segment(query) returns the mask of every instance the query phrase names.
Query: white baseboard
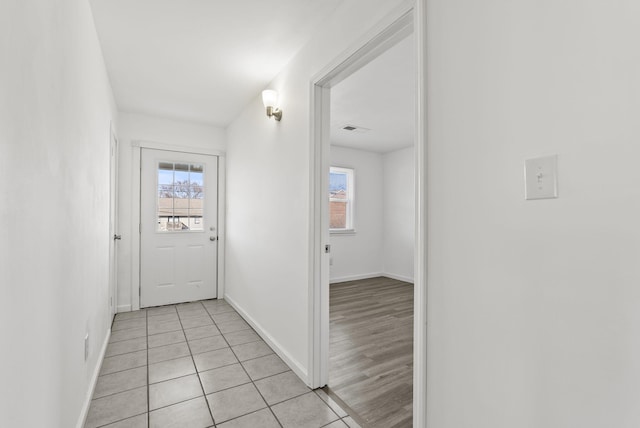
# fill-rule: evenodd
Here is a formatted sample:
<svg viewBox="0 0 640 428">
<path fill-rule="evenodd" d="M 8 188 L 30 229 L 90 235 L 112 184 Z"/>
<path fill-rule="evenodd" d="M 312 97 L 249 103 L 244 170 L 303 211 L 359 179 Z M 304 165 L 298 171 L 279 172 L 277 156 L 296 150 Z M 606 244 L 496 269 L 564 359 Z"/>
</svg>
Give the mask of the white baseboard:
<svg viewBox="0 0 640 428">
<path fill-rule="evenodd" d="M 129 305 L 121 305 L 117 306 L 117 310 L 116 313 L 130 312 L 132 309 L 131 304 L 127 304 Z"/>
<path fill-rule="evenodd" d="M 330 284 L 338 283 L 357 280 L 373 278 L 383 276 L 385 275 L 381 272 L 376 272 L 374 273 L 362 274 L 346 276 L 333 278 L 330 279 Z"/>
<path fill-rule="evenodd" d="M 100 353 L 94 372 L 92 376 L 82 409 L 77 423 L 75 428 L 83 428 L 87 418 L 91 402 L 95 388 L 102 365 L 109 341 L 111 333 L 111 329 L 109 328 L 102 346 Z"/>
<path fill-rule="evenodd" d="M 340 283 L 345 282 L 358 280 L 367 279 L 378 277 L 385 277 L 402 281 L 412 283 L 414 282 L 414 279 L 406 276 L 383 272 L 377 272 L 375 273 L 362 274 L 339 277 L 330 279 L 330 284 Z"/>
<path fill-rule="evenodd" d="M 307 383 L 308 377 L 308 373 L 306 369 L 285 350 L 283 348 L 266 330 L 241 307 L 232 299 L 225 295 L 223 299 L 232 306 L 262 338 L 275 352 L 298 376 L 303 382 Z"/>
<path fill-rule="evenodd" d="M 409 277 L 401 275 L 399 275 L 391 273 L 383 273 L 382 276 L 410 283 L 414 284 L 414 280 L 413 277 Z"/>
</svg>

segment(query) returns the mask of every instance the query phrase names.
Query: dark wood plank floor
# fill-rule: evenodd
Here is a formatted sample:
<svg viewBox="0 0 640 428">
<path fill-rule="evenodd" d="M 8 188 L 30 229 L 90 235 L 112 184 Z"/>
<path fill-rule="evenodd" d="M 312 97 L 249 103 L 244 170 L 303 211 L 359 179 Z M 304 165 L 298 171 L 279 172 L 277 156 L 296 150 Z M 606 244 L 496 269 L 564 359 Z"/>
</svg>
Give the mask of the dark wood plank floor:
<svg viewBox="0 0 640 428">
<path fill-rule="evenodd" d="M 330 365 L 329 390 L 350 407 L 367 427 L 412 427 L 413 328 L 413 284 L 380 277 L 330 285 Z"/>
</svg>

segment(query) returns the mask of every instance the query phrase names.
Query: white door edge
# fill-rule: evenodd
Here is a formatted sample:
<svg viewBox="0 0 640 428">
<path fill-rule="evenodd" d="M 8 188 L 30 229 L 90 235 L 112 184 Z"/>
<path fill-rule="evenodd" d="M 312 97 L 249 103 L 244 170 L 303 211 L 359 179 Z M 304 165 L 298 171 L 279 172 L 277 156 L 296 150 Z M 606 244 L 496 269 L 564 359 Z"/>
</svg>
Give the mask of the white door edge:
<svg viewBox="0 0 640 428">
<path fill-rule="evenodd" d="M 118 241 L 114 240 L 114 235 L 119 233 L 118 224 L 118 196 L 119 198 L 118 185 L 119 181 L 118 160 L 119 153 L 118 148 L 118 140 L 113 127 L 113 123 L 111 121 L 109 132 L 110 168 L 110 178 L 109 182 L 110 190 L 109 210 L 110 216 L 109 237 L 110 241 L 109 258 L 109 312 L 112 319 L 117 311 L 118 273 Z"/>
</svg>

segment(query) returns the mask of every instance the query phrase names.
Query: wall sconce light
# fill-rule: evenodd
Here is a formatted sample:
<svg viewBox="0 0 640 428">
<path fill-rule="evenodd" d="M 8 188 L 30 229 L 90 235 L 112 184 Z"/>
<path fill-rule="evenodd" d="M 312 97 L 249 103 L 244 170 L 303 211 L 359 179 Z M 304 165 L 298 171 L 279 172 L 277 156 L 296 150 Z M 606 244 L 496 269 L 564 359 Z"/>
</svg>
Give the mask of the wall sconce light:
<svg viewBox="0 0 640 428">
<path fill-rule="evenodd" d="M 263 90 L 262 95 L 263 103 L 266 109 L 266 113 L 268 117 L 274 116 L 275 120 L 280 121 L 282 117 L 282 111 L 276 107 L 278 99 L 278 93 L 274 90 Z"/>
</svg>

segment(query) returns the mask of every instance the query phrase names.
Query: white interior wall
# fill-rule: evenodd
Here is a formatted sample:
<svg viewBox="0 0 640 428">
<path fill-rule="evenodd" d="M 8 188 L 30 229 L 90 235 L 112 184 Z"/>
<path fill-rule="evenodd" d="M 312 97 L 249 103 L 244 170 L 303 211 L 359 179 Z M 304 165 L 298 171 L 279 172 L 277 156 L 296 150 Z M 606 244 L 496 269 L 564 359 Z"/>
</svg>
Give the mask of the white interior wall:
<svg viewBox="0 0 640 428">
<path fill-rule="evenodd" d="M 133 276 L 138 274 L 131 263 L 135 261 L 134 252 L 138 251 L 137 247 L 133 249 L 132 237 L 138 233 L 138 228 L 132 223 L 132 219 L 136 217 L 135 212 L 140 209 L 132 201 L 140 195 L 133 195 L 134 174 L 139 174 L 139 165 L 133 165 L 134 151 L 132 143 L 141 141 L 165 144 L 171 146 L 186 149 L 199 149 L 218 150 L 222 152 L 226 149 L 226 134 L 224 129 L 205 124 L 186 122 L 138 114 L 120 112 L 119 117 L 119 208 L 119 229 L 123 240 L 119 241 L 118 256 L 118 312 L 128 311 L 132 310 L 132 293 L 137 293 L 139 289 L 132 290 Z"/>
<path fill-rule="evenodd" d="M 330 239 L 332 264 L 330 270 L 330 282 L 337 282 L 374 277 L 382 275 L 384 263 L 383 258 L 383 197 L 381 193 L 383 186 L 382 170 L 383 171 L 382 155 L 378 153 L 341 147 L 332 146 L 330 152 L 331 166 L 345 167 L 354 169 L 354 223 L 355 233 L 332 233 Z"/>
<path fill-rule="evenodd" d="M 342 4 L 322 28 L 298 54 L 272 83 L 271 87 L 279 91 L 284 115 L 281 123 L 267 118 L 258 95 L 228 128 L 227 171 L 227 195 L 226 298 L 234 302 L 241 311 L 250 315 L 254 324 L 271 342 L 303 378 L 307 377 L 309 354 L 309 226 L 311 145 L 310 140 L 310 89 L 312 78 L 345 50 L 364 37 L 366 32 L 403 1 L 353 0 Z"/>
<path fill-rule="evenodd" d="M 89 5 L 85 0 L 44 1 L 22 0 L 0 2 L 0 49 L 2 60 L 0 71 L 0 179 L 2 183 L 0 213 L 3 219 L 19 218 L 20 222 L 5 225 L 0 243 L 0 301 L 4 302 L 0 316 L 0 328 L 3 347 L 0 369 L 0 425 L 10 427 L 73 427 L 82 421 L 83 407 L 90 398 L 92 380 L 99 366 L 99 359 L 110 327 L 109 302 L 109 148 L 110 122 L 116 119 L 115 107 Z M 89 332 L 89 359 L 84 361 L 84 335 Z"/>
<path fill-rule="evenodd" d="M 415 222 L 415 164 L 414 146 L 382 154 L 383 176 L 382 194 L 384 202 L 382 206 L 383 218 L 382 230 L 383 244 L 383 271 L 385 276 L 413 283 L 414 270 Z"/>
<path fill-rule="evenodd" d="M 428 407 L 429 427 L 631 428 L 640 426 L 640 227 L 640 120 L 640 25 L 640 3 L 634 0 L 561 2 L 550 0 L 503 1 L 431 0 L 427 2 L 428 183 L 429 187 Z M 523 163 L 526 158 L 558 154 L 559 199 L 524 201 Z"/>
<path fill-rule="evenodd" d="M 379 276 L 385 276 L 413 283 L 415 198 L 414 173 L 414 156 L 413 147 L 406 148 L 383 154 L 335 146 L 331 146 L 330 158 L 332 165 L 353 168 L 355 172 L 355 194 L 354 221 L 356 233 L 331 233 L 332 262 L 329 280 L 333 283 Z"/>
</svg>

